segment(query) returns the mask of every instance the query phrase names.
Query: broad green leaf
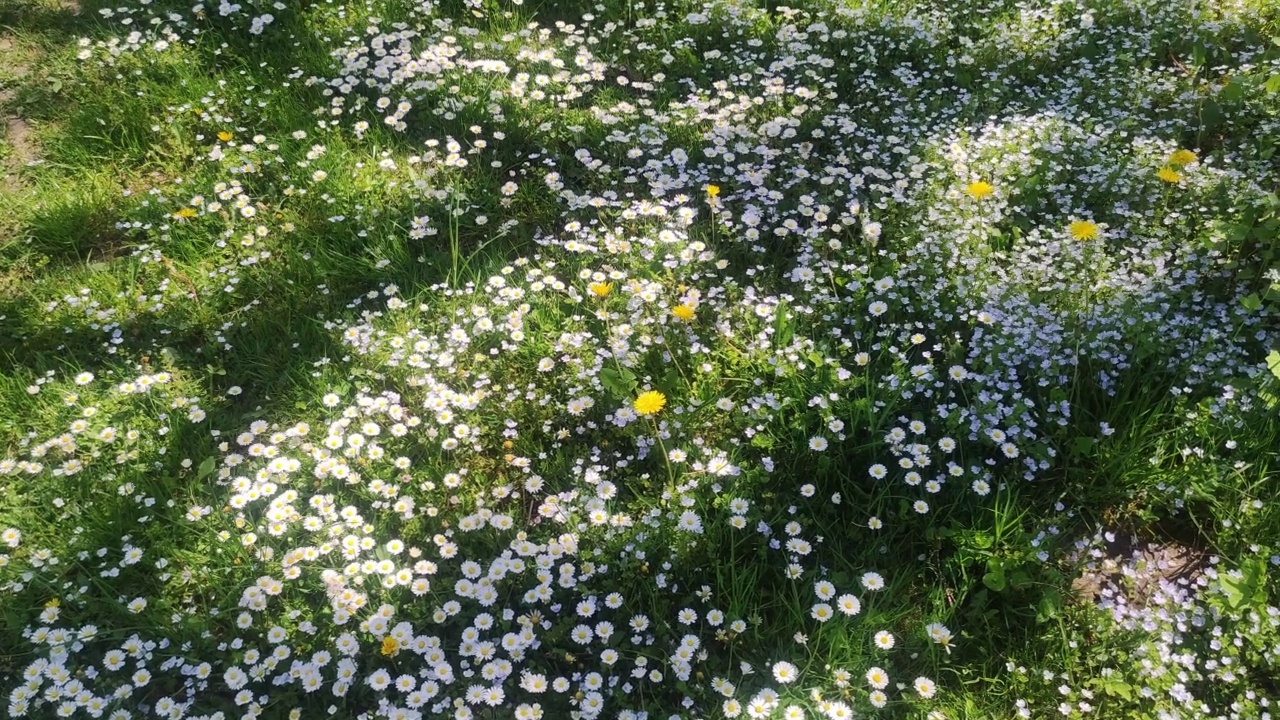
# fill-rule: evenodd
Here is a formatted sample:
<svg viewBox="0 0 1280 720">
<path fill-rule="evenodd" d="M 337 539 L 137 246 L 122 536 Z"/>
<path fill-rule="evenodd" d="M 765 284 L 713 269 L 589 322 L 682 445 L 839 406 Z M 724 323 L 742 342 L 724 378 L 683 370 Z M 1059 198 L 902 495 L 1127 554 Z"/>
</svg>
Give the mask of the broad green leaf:
<svg viewBox="0 0 1280 720">
<path fill-rule="evenodd" d="M 1210 100 L 1205 102 L 1201 112 L 1201 118 L 1202 124 L 1205 130 L 1212 130 L 1217 128 L 1222 122 L 1224 118 L 1224 114 L 1220 105 L 1214 101 Z"/>
<path fill-rule="evenodd" d="M 1232 574 L 1224 574 L 1220 576 L 1220 585 L 1230 608 L 1240 610 L 1251 605 L 1259 604 L 1265 600 L 1265 590 L 1264 586 L 1266 567 L 1262 562 L 1254 560 L 1241 564 L 1239 576 Z"/>
<path fill-rule="evenodd" d="M 1037 622 L 1045 622 L 1055 618 L 1060 614 L 1062 605 L 1062 596 L 1057 590 L 1050 588 L 1041 598 L 1037 604 L 1037 613 L 1036 618 Z"/>
<path fill-rule="evenodd" d="M 1108 679 L 1103 681 L 1102 688 L 1103 692 L 1114 697 L 1119 697 L 1128 700 L 1132 700 L 1133 696 L 1132 687 L 1128 684 L 1118 680 Z"/>
<path fill-rule="evenodd" d="M 987 563 L 988 569 L 987 573 L 983 577 L 983 584 L 988 588 L 996 592 L 1002 592 L 1007 586 L 1007 581 L 1003 565 L 1003 561 L 997 558 L 990 558 Z"/>
<path fill-rule="evenodd" d="M 635 374 L 626 368 L 604 367 L 600 373 L 601 383 L 610 394 L 619 399 L 626 399 L 630 398 L 638 384 Z"/>
</svg>

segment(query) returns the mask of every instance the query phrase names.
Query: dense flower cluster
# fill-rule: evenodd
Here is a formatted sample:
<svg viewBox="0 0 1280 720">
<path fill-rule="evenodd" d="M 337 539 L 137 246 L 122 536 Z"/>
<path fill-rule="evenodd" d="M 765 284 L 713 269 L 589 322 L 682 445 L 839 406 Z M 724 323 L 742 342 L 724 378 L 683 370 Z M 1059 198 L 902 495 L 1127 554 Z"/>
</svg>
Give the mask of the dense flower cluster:
<svg viewBox="0 0 1280 720">
<path fill-rule="evenodd" d="M 60 550 L 48 530 L 18 525 L 0 533 L 0 598 L 23 614 L 21 669 L 3 680 L 8 717 L 298 718 L 318 713 L 365 718 L 854 718 L 888 706 L 938 719 L 976 639 L 937 564 L 963 524 L 1005 517 L 1019 486 L 1061 482 L 1065 455 L 1108 446 L 1117 418 L 1083 400 L 1116 397 L 1155 377 L 1215 428 L 1235 428 L 1265 408 L 1263 352 L 1275 319 L 1243 302 L 1251 292 L 1217 244 L 1241 207 L 1267 195 L 1255 169 L 1234 147 L 1186 148 L 1201 97 L 1175 67 L 1156 64 L 1172 33 L 1235 46 L 1251 22 L 1246 2 L 1203 7 L 1143 0 L 1026 2 L 981 27 L 967 9 L 878 10 L 873 5 L 816 2 L 774 11 L 732 0 L 659 5 L 539 24 L 482 2 L 461 16 L 433 2 L 388 3 L 386 17 L 337 3 L 224 2 L 171 11 L 145 1 L 101 13 L 123 36 L 82 44 L 81 61 L 113 67 L 199 51 L 208 22 L 275 43 L 306 27 L 330 50 L 327 66 L 296 68 L 282 86 L 321 100 L 306 128 L 253 127 L 254 114 L 214 95 L 165 112 L 199 150 L 204 175 L 155 187 L 118 226 L 148 238 L 136 251 L 149 291 L 46 299 L 48 323 L 92 322 L 109 355 L 137 356 L 126 323 L 201 299 L 193 280 L 163 269 L 173 237 L 200 237 L 210 249 L 209 282 L 239 306 L 205 348 L 234 353 L 229 331 L 260 303 L 242 288 L 304 235 L 285 215 L 300 204 L 325 228 L 367 241 L 373 267 L 413 263 L 424 243 L 450 244 L 452 265 L 436 285 L 368 287 L 337 317 L 315 319 L 342 357 L 314 357 L 319 398 L 207 429 L 208 404 L 174 353 L 147 357 L 128 378 L 98 367 L 40 379 L 31 396 L 61 395 L 58 424 L 0 447 L 0 481 L 87 478 L 75 497 L 59 498 Z M 1160 717 L 1257 717 L 1267 703 L 1242 665 L 1275 667 L 1277 613 L 1241 613 L 1228 628 L 1216 600 L 1247 567 L 1206 572 L 1198 593 L 1172 582 L 1142 608 L 1111 586 L 1103 598 L 1112 631 L 1142 639 L 1123 687 L 1063 679 L 1064 716 L 1088 715 L 1088 692 L 1157 696 L 1186 703 Z M 1088 559 L 1052 526 L 1026 540 L 1025 563 L 1063 567 Z M 974 539 L 992 594 L 1022 583 L 999 536 Z M 215 450 L 160 482 L 170 435 L 209 437 Z M 484 266 L 460 238 L 493 240 L 527 231 L 522 252 Z M 1241 708 L 1212 705 L 1193 686 L 1214 681 L 1240 688 Z M 1213 665 L 1185 654 L 1190 626 L 1212 637 Z M 111 543 L 84 529 L 91 513 L 120 523 Z M 526 216 L 549 206 L 552 220 L 525 228 Z M 109 622 L 88 611 L 106 601 L 120 617 Z M 1232 62 L 1248 66 L 1260 52 L 1243 46 Z M 165 545 L 157 515 L 184 541 Z M 218 394 L 241 395 L 233 376 Z"/>
</svg>

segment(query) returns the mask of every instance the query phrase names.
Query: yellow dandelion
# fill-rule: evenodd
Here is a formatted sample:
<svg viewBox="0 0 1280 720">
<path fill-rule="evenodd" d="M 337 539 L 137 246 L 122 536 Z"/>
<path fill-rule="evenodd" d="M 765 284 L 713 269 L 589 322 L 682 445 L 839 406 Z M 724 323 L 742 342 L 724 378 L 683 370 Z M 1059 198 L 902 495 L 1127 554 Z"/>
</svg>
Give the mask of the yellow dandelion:
<svg viewBox="0 0 1280 720">
<path fill-rule="evenodd" d="M 1092 221 L 1076 219 L 1069 224 L 1067 229 L 1070 235 L 1075 239 L 1081 241 L 1093 240 L 1098 238 L 1100 233 L 1100 229 L 1098 225 Z"/>
<path fill-rule="evenodd" d="M 991 196 L 994 192 L 994 187 L 986 181 L 979 180 L 966 185 L 965 191 L 972 199 L 981 200 Z"/>
<path fill-rule="evenodd" d="M 666 403 L 666 398 L 664 394 L 658 391 L 647 391 L 636 398 L 633 404 L 635 411 L 641 415 L 646 416 L 655 415 L 663 409 Z"/>
<path fill-rule="evenodd" d="M 383 639 L 381 646 L 381 654 L 388 657 L 393 656 L 398 652 L 400 645 L 398 641 L 392 637 L 388 636 Z"/>
<path fill-rule="evenodd" d="M 692 321 L 695 316 L 695 311 L 693 307 L 685 304 L 681 304 L 672 309 L 672 314 L 679 319 L 687 322 Z"/>
<path fill-rule="evenodd" d="M 44 608 L 56 608 L 60 606 L 60 600 L 57 598 L 52 598 L 44 604 Z"/>
<path fill-rule="evenodd" d="M 177 219 L 188 219 L 196 217 L 198 213 L 195 209 L 188 207 L 184 207 L 173 214 L 173 217 Z"/>
<path fill-rule="evenodd" d="M 229 142 L 233 136 L 231 132 L 227 131 L 222 131 L 217 134 L 218 140 L 225 142 Z"/>
<path fill-rule="evenodd" d="M 713 199 L 717 197 L 720 193 L 720 186 L 713 184 L 707 185 L 706 191 L 708 196 Z"/>
<path fill-rule="evenodd" d="M 593 282 L 588 285 L 589 291 L 598 298 L 602 298 L 606 297 L 612 292 L 614 285 L 610 282 Z"/>
<path fill-rule="evenodd" d="M 1170 155 L 1168 162 L 1174 165 L 1187 165 L 1193 163 L 1198 159 L 1196 153 L 1187 149 L 1179 149 Z"/>
<path fill-rule="evenodd" d="M 1175 184 L 1181 181 L 1183 178 L 1182 174 L 1170 166 L 1162 166 L 1157 172 L 1158 179 L 1170 184 Z"/>
</svg>

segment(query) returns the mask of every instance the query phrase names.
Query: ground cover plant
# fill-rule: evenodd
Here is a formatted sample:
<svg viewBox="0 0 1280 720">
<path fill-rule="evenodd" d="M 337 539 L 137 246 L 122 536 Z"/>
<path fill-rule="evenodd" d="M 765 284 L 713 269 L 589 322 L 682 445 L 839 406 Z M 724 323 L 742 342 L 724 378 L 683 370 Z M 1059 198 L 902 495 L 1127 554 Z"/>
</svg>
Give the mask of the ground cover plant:
<svg viewBox="0 0 1280 720">
<path fill-rule="evenodd" d="M 1028 0 L 1017 2 L 510 0 L 9 0 L 0 14 L 0 654 L 5 718 L 786 718 L 1271 718 L 1280 699 L 1280 269 L 1279 265 L 1280 8 L 1268 1 Z"/>
</svg>

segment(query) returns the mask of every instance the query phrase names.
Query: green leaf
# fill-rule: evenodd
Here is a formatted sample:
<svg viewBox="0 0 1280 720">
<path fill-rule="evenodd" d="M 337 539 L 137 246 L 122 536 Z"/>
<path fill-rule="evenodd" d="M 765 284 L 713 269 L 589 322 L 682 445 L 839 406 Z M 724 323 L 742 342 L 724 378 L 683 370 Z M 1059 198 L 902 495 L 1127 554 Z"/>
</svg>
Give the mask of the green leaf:
<svg viewBox="0 0 1280 720">
<path fill-rule="evenodd" d="M 995 592 L 1002 592 L 1007 586 L 1007 581 L 1004 570 L 1002 561 L 996 559 L 988 560 L 988 572 L 984 574 L 982 582 L 985 586 Z"/>
<path fill-rule="evenodd" d="M 1250 294 L 1241 300 L 1242 306 L 1251 311 L 1256 311 L 1262 308 L 1262 299 L 1256 294 Z"/>
<path fill-rule="evenodd" d="M 783 302 L 776 307 L 774 317 L 774 326 L 773 341 L 775 347 L 785 347 L 789 345 L 794 335 L 794 329 L 791 321 L 792 317 L 787 303 Z"/>
<path fill-rule="evenodd" d="M 1019 570 L 1015 570 L 1009 577 L 1009 585 L 1015 589 L 1020 589 L 1028 587 L 1032 582 L 1031 578 L 1025 571 Z"/>
<path fill-rule="evenodd" d="M 1267 364 L 1270 371 L 1278 378 L 1280 378 L 1280 350 L 1272 350 L 1267 357 Z"/>
<path fill-rule="evenodd" d="M 617 399 L 630 399 L 638 385 L 637 379 L 634 373 L 625 368 L 605 367 L 600 372 L 601 383 L 607 391 Z"/>
<path fill-rule="evenodd" d="M 216 461 L 214 457 L 209 457 L 202 462 L 198 469 L 198 478 L 202 479 L 209 476 L 214 472 L 216 465 Z"/>
<path fill-rule="evenodd" d="M 1219 104 L 1212 100 L 1209 100 L 1205 102 L 1201 112 L 1201 121 L 1204 130 L 1212 130 L 1222 123 L 1224 116 L 1223 110 Z"/>
<path fill-rule="evenodd" d="M 1266 600 L 1265 584 L 1266 565 L 1261 561 L 1255 560 L 1241 564 L 1239 576 L 1227 573 L 1221 574 L 1219 583 L 1229 607 L 1235 610 L 1240 610 L 1253 605 L 1261 604 Z"/>
<path fill-rule="evenodd" d="M 1109 679 L 1105 679 L 1102 683 L 1102 689 L 1105 694 L 1122 698 L 1126 700 L 1133 700 L 1132 686 L 1119 680 Z"/>
<path fill-rule="evenodd" d="M 1073 448 L 1077 454 L 1086 456 L 1091 455 L 1096 441 L 1094 438 L 1080 436 L 1074 439 L 1073 444 Z"/>
<path fill-rule="evenodd" d="M 1272 76 L 1265 82 L 1264 87 L 1267 93 L 1274 94 L 1280 91 L 1280 73 Z"/>
<path fill-rule="evenodd" d="M 991 534 L 983 532 L 977 532 L 971 537 L 973 546 L 978 549 L 990 549 L 994 544 L 994 539 Z"/>
<path fill-rule="evenodd" d="M 1037 604 L 1036 622 L 1042 623 L 1055 618 L 1059 616 L 1062 606 L 1062 596 L 1056 589 L 1050 588 L 1041 598 Z"/>
<path fill-rule="evenodd" d="M 1233 77 L 1228 80 L 1227 85 L 1221 90 L 1220 95 L 1225 101 L 1232 104 L 1236 104 L 1243 98 L 1245 90 L 1243 81 L 1238 77 Z"/>
<path fill-rule="evenodd" d="M 673 364 L 667 371 L 660 380 L 656 383 L 656 387 L 669 396 L 674 395 L 683 385 L 682 379 L 677 368 Z"/>
</svg>

